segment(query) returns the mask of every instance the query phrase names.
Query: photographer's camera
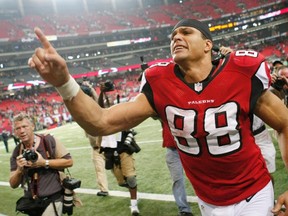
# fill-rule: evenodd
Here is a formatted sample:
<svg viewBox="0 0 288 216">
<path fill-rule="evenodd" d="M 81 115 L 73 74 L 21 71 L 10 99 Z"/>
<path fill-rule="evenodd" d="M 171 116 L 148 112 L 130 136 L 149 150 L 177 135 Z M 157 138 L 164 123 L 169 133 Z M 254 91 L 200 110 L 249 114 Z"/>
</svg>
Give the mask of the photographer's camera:
<svg viewBox="0 0 288 216">
<path fill-rule="evenodd" d="M 63 214 L 73 215 L 73 190 L 80 187 L 81 185 L 81 180 L 80 180 L 73 178 L 68 178 L 68 177 L 64 179 L 62 183 L 63 183 L 64 191 L 63 209 Z"/>
<path fill-rule="evenodd" d="M 133 130 L 130 130 L 127 135 L 124 141 L 124 145 L 126 145 L 128 147 L 129 151 L 131 154 L 135 152 L 136 153 L 138 153 L 141 149 L 137 144 L 135 141 L 134 136 L 138 133 Z"/>
<path fill-rule="evenodd" d="M 25 158 L 27 161 L 31 161 L 33 163 L 37 161 L 38 159 L 38 155 L 35 151 L 28 149 L 24 150 L 24 151 L 22 155 L 24 159 Z"/>
<path fill-rule="evenodd" d="M 282 79 L 278 79 L 273 83 L 271 85 L 272 87 L 279 91 L 280 91 L 284 88 L 282 87 L 287 83 Z"/>
<path fill-rule="evenodd" d="M 113 91 L 115 89 L 115 85 L 114 84 L 111 80 L 106 80 L 108 81 L 104 82 L 103 87 L 103 91 L 106 92 Z"/>
<path fill-rule="evenodd" d="M 83 85 L 80 86 L 83 92 L 87 95 L 91 97 L 93 96 L 93 94 L 91 88 L 89 86 L 81 84 Z"/>
</svg>

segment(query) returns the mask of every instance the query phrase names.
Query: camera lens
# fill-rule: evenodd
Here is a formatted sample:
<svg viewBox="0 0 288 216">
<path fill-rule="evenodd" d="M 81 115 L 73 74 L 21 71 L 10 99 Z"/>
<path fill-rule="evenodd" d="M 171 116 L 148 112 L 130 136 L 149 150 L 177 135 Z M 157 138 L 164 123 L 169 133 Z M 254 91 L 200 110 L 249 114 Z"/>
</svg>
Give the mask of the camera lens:
<svg viewBox="0 0 288 216">
<path fill-rule="evenodd" d="M 37 161 L 38 157 L 37 153 L 33 152 L 31 152 L 30 159 L 30 161 L 35 162 Z"/>
<path fill-rule="evenodd" d="M 24 150 L 23 157 L 28 161 L 30 161 L 34 163 L 35 162 L 38 160 L 38 156 L 36 152 L 31 150 L 26 150 L 25 152 Z"/>
<path fill-rule="evenodd" d="M 68 213 L 66 214 L 71 215 L 73 214 L 73 191 L 66 188 L 65 187 L 64 193 L 63 208 L 63 214 L 64 214 Z"/>
<path fill-rule="evenodd" d="M 124 142 L 124 144 L 129 145 L 130 145 L 134 137 L 132 133 L 131 131 L 130 134 L 129 132 Z"/>
</svg>

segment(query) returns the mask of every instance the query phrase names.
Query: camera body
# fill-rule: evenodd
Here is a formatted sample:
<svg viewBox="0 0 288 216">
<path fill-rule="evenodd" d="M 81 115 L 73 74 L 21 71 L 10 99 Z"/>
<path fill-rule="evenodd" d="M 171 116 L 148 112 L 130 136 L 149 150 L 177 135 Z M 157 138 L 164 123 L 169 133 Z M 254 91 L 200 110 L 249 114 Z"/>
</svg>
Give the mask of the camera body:
<svg viewBox="0 0 288 216">
<path fill-rule="evenodd" d="M 29 149 L 25 149 L 22 155 L 23 157 L 24 158 L 28 161 L 30 161 L 34 163 L 35 162 L 38 160 L 38 154 L 33 150 Z"/>
<path fill-rule="evenodd" d="M 219 47 L 215 45 L 213 45 L 212 50 L 212 56 L 213 54 L 212 63 L 213 65 L 217 65 L 219 63 L 220 59 L 222 59 L 226 56 L 222 54 Z"/>
<path fill-rule="evenodd" d="M 81 185 L 81 180 L 79 180 L 74 178 L 70 178 L 66 177 L 68 178 L 63 179 L 62 183 L 64 188 L 66 188 L 70 190 L 73 190 L 80 187 Z"/>
<path fill-rule="evenodd" d="M 83 85 L 80 86 L 83 92 L 87 95 L 91 97 L 93 96 L 91 88 L 89 86 L 81 84 Z"/>
<path fill-rule="evenodd" d="M 115 85 L 114 84 L 111 80 L 108 80 L 104 82 L 103 87 L 103 92 L 107 92 L 112 91 L 115 89 Z"/>
<path fill-rule="evenodd" d="M 134 136 L 138 133 L 133 130 L 129 130 L 127 135 L 124 141 L 124 145 L 127 146 L 130 153 L 131 154 L 140 152 L 141 148 L 139 147 L 135 141 Z"/>
<path fill-rule="evenodd" d="M 281 79 L 277 79 L 274 83 L 271 84 L 272 87 L 279 91 L 280 91 L 284 88 L 282 87 L 287 83 L 285 81 Z"/>
</svg>

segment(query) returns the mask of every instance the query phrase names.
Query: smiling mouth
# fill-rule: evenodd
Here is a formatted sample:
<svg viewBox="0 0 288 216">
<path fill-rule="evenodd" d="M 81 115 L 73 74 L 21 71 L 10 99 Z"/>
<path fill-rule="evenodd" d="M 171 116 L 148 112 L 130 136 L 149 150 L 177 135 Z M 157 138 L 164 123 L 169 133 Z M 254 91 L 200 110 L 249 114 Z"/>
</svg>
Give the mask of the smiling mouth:
<svg viewBox="0 0 288 216">
<path fill-rule="evenodd" d="M 25 139 L 27 136 L 28 135 L 24 135 L 19 137 L 21 139 Z"/>
<path fill-rule="evenodd" d="M 176 52 L 179 50 L 182 50 L 186 47 L 182 46 L 176 46 L 173 51 Z"/>
</svg>

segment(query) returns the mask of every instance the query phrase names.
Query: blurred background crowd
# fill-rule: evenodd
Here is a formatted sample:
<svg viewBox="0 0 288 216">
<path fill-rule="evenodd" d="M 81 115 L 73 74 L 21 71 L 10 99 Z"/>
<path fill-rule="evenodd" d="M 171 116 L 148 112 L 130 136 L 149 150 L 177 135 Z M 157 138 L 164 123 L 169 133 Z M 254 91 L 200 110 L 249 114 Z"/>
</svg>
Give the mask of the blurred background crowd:
<svg viewBox="0 0 288 216">
<path fill-rule="evenodd" d="M 169 38 L 172 28 L 181 18 L 193 18 L 205 21 L 212 31 L 215 44 L 236 49 L 252 49 L 262 53 L 270 64 L 278 60 L 287 66 L 288 36 L 287 32 L 288 18 L 288 2 L 284 0 L 259 0 L 255 1 L 245 0 L 228 1 L 224 0 L 205 0 L 201 1 L 191 0 L 63 0 L 0 0 L 1 5 L 0 16 L 0 133 L 8 133 L 11 137 L 12 133 L 11 117 L 23 110 L 34 117 L 37 130 L 58 126 L 73 120 L 55 90 L 41 79 L 36 72 L 27 67 L 27 61 L 39 43 L 33 32 L 35 25 L 41 28 L 58 51 L 67 61 L 70 72 L 79 83 L 88 80 L 99 93 L 99 84 L 109 79 L 115 83 L 115 90 L 108 93 L 113 98 L 119 96 L 123 100 L 129 100 L 137 94 L 139 83 L 138 78 L 141 72 L 141 64 L 146 63 L 150 65 L 158 61 L 170 61 Z"/>
</svg>

